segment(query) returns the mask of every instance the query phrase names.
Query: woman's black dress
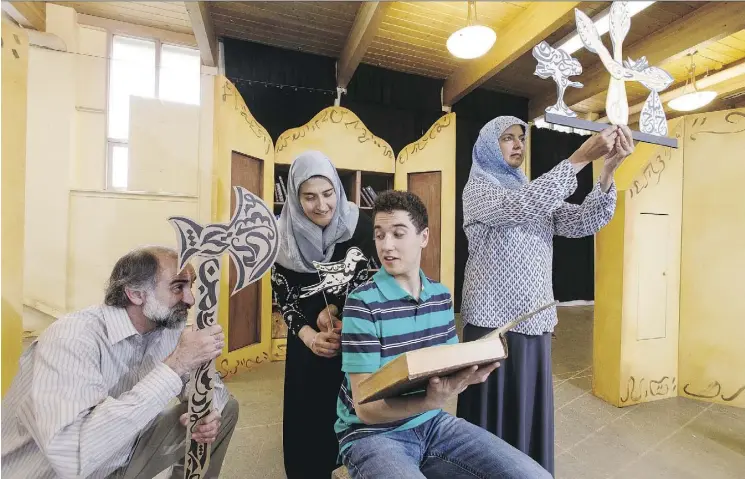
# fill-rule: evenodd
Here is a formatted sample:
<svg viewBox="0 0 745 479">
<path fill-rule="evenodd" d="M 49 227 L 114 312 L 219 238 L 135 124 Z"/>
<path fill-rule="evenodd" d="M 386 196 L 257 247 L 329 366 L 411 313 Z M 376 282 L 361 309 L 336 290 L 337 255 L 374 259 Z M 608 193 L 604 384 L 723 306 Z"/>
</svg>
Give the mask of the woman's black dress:
<svg viewBox="0 0 745 479">
<path fill-rule="evenodd" d="M 337 467 L 338 443 L 334 430 L 337 414 L 337 399 L 343 377 L 341 369 L 341 354 L 329 359 L 317 356 L 296 335 L 305 324 L 318 331 L 316 323 L 317 317 L 327 304 L 334 304 L 341 313 L 348 293 L 368 281 L 379 263 L 375 250 L 372 221 L 362 210 L 353 236 L 349 241 L 336 244 L 331 262 L 337 262 L 337 268 L 325 268 L 317 274 L 292 271 L 278 264 L 274 266 L 272 273 L 273 293 L 288 327 L 284 390 L 283 423 L 283 445 L 285 469 L 288 479 L 329 479 L 333 470 Z M 361 251 L 365 259 L 357 260 L 359 256 L 355 249 Z"/>
</svg>

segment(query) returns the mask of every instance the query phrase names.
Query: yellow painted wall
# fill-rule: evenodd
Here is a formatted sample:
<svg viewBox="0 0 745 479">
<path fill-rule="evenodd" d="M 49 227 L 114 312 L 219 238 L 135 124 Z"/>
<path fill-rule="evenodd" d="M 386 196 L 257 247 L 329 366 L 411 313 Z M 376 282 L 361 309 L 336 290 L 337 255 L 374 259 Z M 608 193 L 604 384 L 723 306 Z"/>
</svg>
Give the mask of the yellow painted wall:
<svg viewBox="0 0 745 479">
<path fill-rule="evenodd" d="M 232 83 L 222 75 L 215 78 L 214 99 L 214 145 L 212 198 L 213 196 L 213 222 L 228 223 L 234 212 L 230 209 L 230 201 L 234 194 L 231 187 L 231 169 L 232 153 L 236 152 L 262 160 L 264 164 L 263 175 L 263 200 L 269 205 L 273 205 L 274 193 L 274 145 L 268 133 L 252 116 L 240 94 Z M 261 343 L 228 352 L 228 338 L 229 271 L 228 264 L 229 258 L 226 254 L 222 260 L 221 284 L 218 315 L 218 319 L 226 335 L 225 348 L 221 357 L 217 361 L 218 370 L 224 374 L 232 374 L 240 370 L 268 360 L 271 349 L 271 317 L 272 303 L 270 275 L 266 274 L 261 280 Z"/>
<path fill-rule="evenodd" d="M 200 135 L 199 126 L 200 106 L 167 102 L 152 98 L 130 97 L 130 132 L 129 147 L 130 159 L 128 173 L 128 190 L 135 191 L 165 193 L 174 193 L 194 196 L 198 196 L 198 172 Z"/>
<path fill-rule="evenodd" d="M 614 405 L 618 404 L 619 400 L 622 319 L 623 299 L 623 273 L 625 214 L 626 197 L 624 192 L 619 192 L 614 216 L 610 222 L 595 235 L 595 289 L 593 339 L 593 394 Z"/>
<path fill-rule="evenodd" d="M 214 80 L 216 69 L 202 68 L 201 103 L 198 113 L 178 119 L 178 126 L 189 132 L 186 139 L 174 133 L 174 111 L 180 107 L 154 100 L 136 99 L 130 121 L 130 159 L 134 168 L 133 187 L 154 188 L 148 180 L 158 177 L 159 184 L 168 183 L 158 195 L 105 191 L 106 155 L 107 32 L 78 25 L 72 8 L 49 4 L 47 30 L 65 40 L 68 52 L 60 52 L 31 47 L 29 53 L 25 247 L 24 274 L 25 301 L 24 322 L 31 323 L 31 316 L 43 316 L 39 311 L 56 316 L 102 301 L 105 282 L 116 259 L 125 252 L 142 244 L 156 243 L 176 246 L 176 235 L 166 218 L 173 215 L 186 215 L 204 223 L 212 219 Z M 189 152 L 189 167 L 165 173 L 157 158 L 164 152 L 183 152 L 186 146 Z M 46 321 L 32 322 L 44 326 L 54 317 L 45 317 Z M 186 185 L 182 192 L 178 185 Z"/>
<path fill-rule="evenodd" d="M 160 197 L 151 195 L 119 194 L 118 193 L 73 191 L 70 195 L 68 271 L 66 304 L 69 312 L 101 303 L 106 282 L 117 259 L 135 247 L 147 244 L 156 244 L 177 248 L 177 236 L 167 219 L 171 216 L 197 217 L 197 201 L 193 198 Z"/>
<path fill-rule="evenodd" d="M 683 396 L 736 406 L 745 407 L 745 288 L 745 203 L 742 192 L 745 181 L 745 109 L 739 109 L 686 116 L 685 171 L 683 190 L 683 214 L 680 337 L 680 389 Z"/>
<path fill-rule="evenodd" d="M 596 275 L 594 349 L 594 394 L 617 406 L 623 406 L 675 396 L 679 387 L 677 370 L 679 309 L 680 241 L 682 206 L 683 149 L 674 149 L 648 144 L 638 144 L 635 153 L 624 162 L 615 175 L 619 198 L 613 221 L 596 235 Z M 682 143 L 684 124 L 683 120 L 674 120 L 669 123 L 670 132 Z"/>
<path fill-rule="evenodd" d="M 337 169 L 359 170 L 392 174 L 395 170 L 395 159 L 393 151 L 386 141 L 375 136 L 352 111 L 342 107 L 330 107 L 321 111 L 303 126 L 286 131 L 277 139 L 275 159 L 276 164 L 289 164 L 304 151 L 315 150 L 321 151 L 330 159 Z"/>
<path fill-rule="evenodd" d="M 401 190 L 406 190 L 408 185 L 408 173 L 441 171 L 441 243 L 440 282 L 446 286 L 451 292 L 455 291 L 454 277 L 455 249 L 455 180 L 456 142 L 456 113 L 449 113 L 442 117 L 416 142 L 408 145 L 399 153 L 395 167 L 394 189 Z"/>
<path fill-rule="evenodd" d="M 2 304 L 1 312 L 2 330 L 2 392 L 3 396 L 10 385 L 16 372 L 22 348 L 23 270 L 25 179 L 25 160 L 28 42 L 26 34 L 3 17 L 2 24 L 2 131 L 0 141 L 2 150 L 1 193 L 2 249 L 0 253 Z"/>
</svg>

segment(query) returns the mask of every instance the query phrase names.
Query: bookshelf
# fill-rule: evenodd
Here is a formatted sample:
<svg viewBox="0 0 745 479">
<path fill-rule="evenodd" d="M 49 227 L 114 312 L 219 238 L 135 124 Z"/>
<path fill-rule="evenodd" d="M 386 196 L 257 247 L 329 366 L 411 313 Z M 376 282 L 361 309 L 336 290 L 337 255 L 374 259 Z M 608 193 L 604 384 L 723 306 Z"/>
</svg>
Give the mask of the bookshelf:
<svg viewBox="0 0 745 479">
<path fill-rule="evenodd" d="M 353 202 L 366 214 L 371 215 L 374 199 L 379 193 L 393 188 L 394 174 L 357 170 L 337 169 L 348 200 Z M 275 164 L 274 193 L 274 213 L 278 218 L 286 200 L 287 182 L 289 170 L 289 165 L 281 164 Z"/>
</svg>

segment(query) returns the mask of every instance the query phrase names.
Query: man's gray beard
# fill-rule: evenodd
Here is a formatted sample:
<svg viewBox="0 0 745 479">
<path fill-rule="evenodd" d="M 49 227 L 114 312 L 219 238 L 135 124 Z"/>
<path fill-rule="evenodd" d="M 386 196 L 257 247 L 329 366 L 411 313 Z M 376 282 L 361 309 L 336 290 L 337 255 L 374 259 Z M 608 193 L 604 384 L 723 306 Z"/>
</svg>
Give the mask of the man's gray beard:
<svg viewBox="0 0 745 479">
<path fill-rule="evenodd" d="M 180 303 L 171 308 L 161 303 L 155 298 L 153 294 L 147 294 L 143 309 L 143 314 L 152 322 L 159 327 L 171 329 L 176 329 L 186 321 L 188 313 L 188 309 L 184 308 L 184 303 Z"/>
</svg>

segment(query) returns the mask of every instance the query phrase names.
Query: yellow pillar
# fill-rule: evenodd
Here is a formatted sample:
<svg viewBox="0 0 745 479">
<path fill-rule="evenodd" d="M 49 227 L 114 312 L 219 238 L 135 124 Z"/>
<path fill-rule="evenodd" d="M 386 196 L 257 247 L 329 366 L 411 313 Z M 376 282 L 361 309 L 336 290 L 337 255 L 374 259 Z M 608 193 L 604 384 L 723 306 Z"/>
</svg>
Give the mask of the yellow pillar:
<svg viewBox="0 0 745 479">
<path fill-rule="evenodd" d="M 0 141 L 2 148 L 1 232 L 2 248 L 0 252 L 2 304 L 1 310 L 2 332 L 2 394 L 4 395 L 15 375 L 22 350 L 23 272 L 23 262 L 25 195 L 25 166 L 27 71 L 28 63 L 28 41 L 25 32 L 4 18 L 2 24 L 2 133 Z"/>
<path fill-rule="evenodd" d="M 596 235 L 595 292 L 595 319 L 593 335 L 593 394 L 614 405 L 624 406 L 676 396 L 681 386 L 678 370 L 679 301 L 683 168 L 683 148 L 674 149 L 647 144 L 637 144 L 635 153 L 626 159 L 614 176 L 618 193 L 616 210 L 612 221 Z M 670 135 L 678 137 L 682 145 L 683 120 L 674 120 L 669 123 Z M 596 161 L 595 176 L 599 175 L 602 164 Z"/>
</svg>

